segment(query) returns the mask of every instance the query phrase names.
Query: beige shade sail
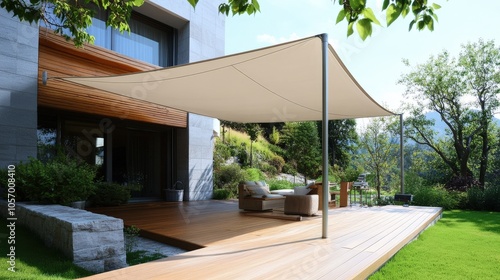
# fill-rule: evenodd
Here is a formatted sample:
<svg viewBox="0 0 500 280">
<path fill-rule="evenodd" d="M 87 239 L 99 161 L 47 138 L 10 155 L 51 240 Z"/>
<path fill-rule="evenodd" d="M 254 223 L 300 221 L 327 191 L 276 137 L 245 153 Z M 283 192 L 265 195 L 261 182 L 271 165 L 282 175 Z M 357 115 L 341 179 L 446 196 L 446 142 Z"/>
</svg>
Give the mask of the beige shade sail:
<svg viewBox="0 0 500 280">
<path fill-rule="evenodd" d="M 217 118 L 222 120 L 245 123 L 259 123 L 322 120 L 322 39 L 318 36 L 308 38 L 247 52 L 204 61 L 156 70 L 123 75 L 100 77 L 68 77 L 59 79 L 75 83 L 201 115 Z M 354 79 L 332 47 L 328 44 L 328 119 L 333 120 L 394 115 L 385 109 L 372 99 Z"/>
</svg>

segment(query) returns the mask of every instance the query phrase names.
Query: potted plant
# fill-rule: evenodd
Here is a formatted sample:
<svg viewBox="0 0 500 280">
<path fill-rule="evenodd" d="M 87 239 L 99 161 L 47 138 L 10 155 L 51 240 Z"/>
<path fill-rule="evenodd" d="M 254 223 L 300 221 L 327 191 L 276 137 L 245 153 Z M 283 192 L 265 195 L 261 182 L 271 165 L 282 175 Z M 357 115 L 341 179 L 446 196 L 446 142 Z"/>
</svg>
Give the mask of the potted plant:
<svg viewBox="0 0 500 280">
<path fill-rule="evenodd" d="M 166 188 L 165 191 L 165 195 L 166 201 L 183 201 L 183 197 L 184 187 L 182 182 L 177 180 L 171 188 Z"/>
</svg>

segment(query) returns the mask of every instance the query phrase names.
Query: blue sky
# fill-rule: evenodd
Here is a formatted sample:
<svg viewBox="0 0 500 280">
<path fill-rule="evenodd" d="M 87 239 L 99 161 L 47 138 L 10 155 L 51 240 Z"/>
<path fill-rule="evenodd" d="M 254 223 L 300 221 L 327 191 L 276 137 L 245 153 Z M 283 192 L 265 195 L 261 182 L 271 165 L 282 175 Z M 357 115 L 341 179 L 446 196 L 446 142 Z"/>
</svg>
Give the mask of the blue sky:
<svg viewBox="0 0 500 280">
<path fill-rule="evenodd" d="M 500 8 L 500 0 L 434 0 L 443 7 L 436 12 L 440 20 L 435 26 L 434 32 L 413 30 L 408 33 L 408 25 L 412 19 L 410 14 L 404 19 L 399 19 L 389 27 L 377 27 L 370 38 L 363 42 L 356 33 L 347 38 L 345 21 L 335 26 L 335 20 L 340 9 L 339 5 L 329 0 L 260 0 L 261 12 L 254 16 L 243 15 L 237 16 L 229 16 L 226 20 L 226 54 L 237 53 L 328 32 L 330 42 L 348 68 L 364 89 L 379 103 L 396 112 L 400 104 L 405 87 L 396 84 L 401 75 L 412 69 L 403 65 L 402 58 L 408 59 L 412 65 L 427 61 L 431 55 L 436 55 L 445 49 L 454 55 L 458 54 L 462 45 L 468 42 L 475 42 L 480 38 L 487 40 L 493 39 L 498 47 L 500 43 L 500 24 L 497 19 Z M 381 9 L 373 9 L 379 20 L 385 26 L 385 13 L 377 12 Z M 380 8 L 382 0 L 367 0 L 376 3 Z"/>
</svg>

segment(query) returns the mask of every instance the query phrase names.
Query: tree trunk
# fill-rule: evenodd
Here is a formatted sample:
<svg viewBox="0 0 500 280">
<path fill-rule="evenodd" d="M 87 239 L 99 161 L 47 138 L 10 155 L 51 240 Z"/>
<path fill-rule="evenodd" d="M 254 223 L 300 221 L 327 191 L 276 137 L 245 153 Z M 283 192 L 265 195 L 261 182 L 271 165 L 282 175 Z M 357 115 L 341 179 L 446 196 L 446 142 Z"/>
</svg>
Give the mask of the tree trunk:
<svg viewBox="0 0 500 280">
<path fill-rule="evenodd" d="M 482 149 L 480 161 L 479 180 L 479 182 L 482 188 L 484 188 L 487 168 L 488 162 L 488 151 L 489 153 L 488 145 L 488 141 L 487 128 L 481 133 L 482 141 Z"/>
<path fill-rule="evenodd" d="M 250 166 L 252 169 L 253 165 L 253 143 L 251 140 L 250 144 L 251 142 L 250 149 Z"/>
<path fill-rule="evenodd" d="M 380 199 L 380 181 L 381 183 L 380 177 L 380 173 L 377 169 L 376 180 L 376 185 L 377 195 L 377 199 Z"/>
</svg>

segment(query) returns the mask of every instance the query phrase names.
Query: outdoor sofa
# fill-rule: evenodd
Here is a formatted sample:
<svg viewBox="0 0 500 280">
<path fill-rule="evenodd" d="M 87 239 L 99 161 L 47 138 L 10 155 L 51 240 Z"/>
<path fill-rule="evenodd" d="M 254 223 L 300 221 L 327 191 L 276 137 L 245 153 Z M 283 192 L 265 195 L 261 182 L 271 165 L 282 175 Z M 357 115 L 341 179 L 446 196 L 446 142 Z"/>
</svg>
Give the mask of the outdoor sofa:
<svg viewBox="0 0 500 280">
<path fill-rule="evenodd" d="M 239 205 L 239 209 L 254 211 L 260 211 L 271 210 L 279 208 L 284 208 L 285 196 L 278 194 L 271 194 L 269 190 L 269 186 L 264 182 L 247 181 L 239 184 L 238 189 Z"/>
<path fill-rule="evenodd" d="M 239 184 L 239 208 L 248 211 L 263 211 L 277 209 L 283 209 L 285 214 L 303 215 L 310 216 L 315 215 L 319 208 L 319 196 L 316 194 L 314 189 L 309 189 L 308 186 L 301 187 L 297 187 L 292 191 L 285 194 L 272 194 L 269 190 L 269 186 L 264 182 L 259 182 L 247 181 L 247 182 Z M 310 192 L 314 192 L 311 194 L 307 194 Z"/>
</svg>

